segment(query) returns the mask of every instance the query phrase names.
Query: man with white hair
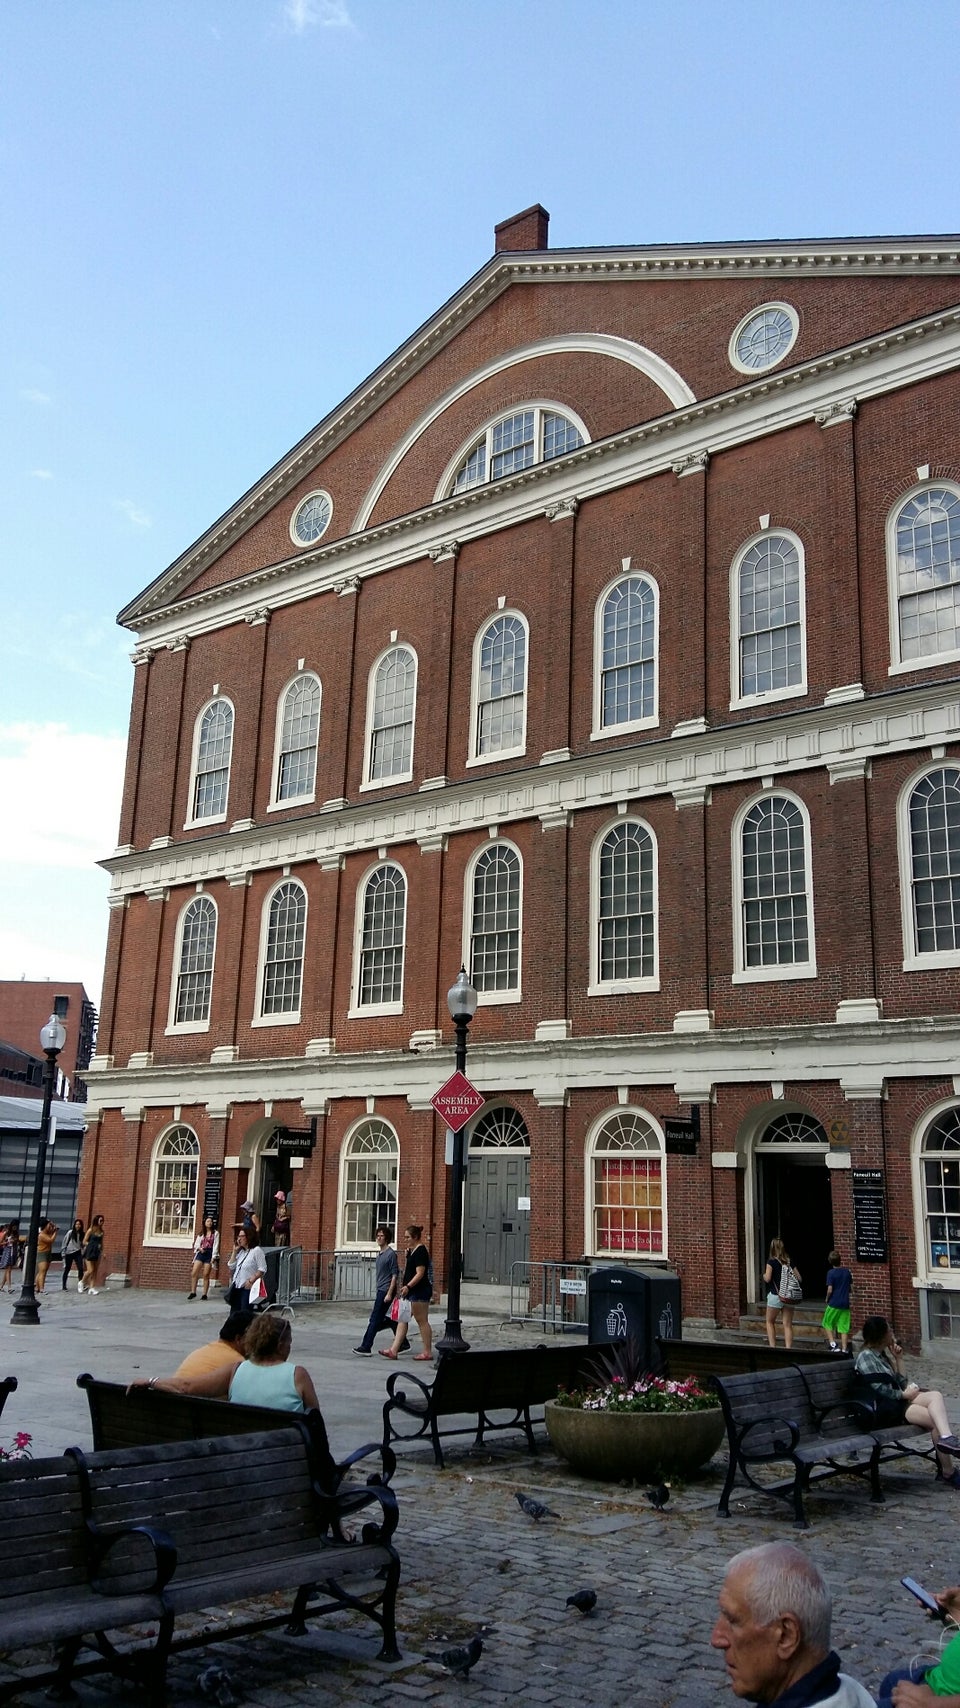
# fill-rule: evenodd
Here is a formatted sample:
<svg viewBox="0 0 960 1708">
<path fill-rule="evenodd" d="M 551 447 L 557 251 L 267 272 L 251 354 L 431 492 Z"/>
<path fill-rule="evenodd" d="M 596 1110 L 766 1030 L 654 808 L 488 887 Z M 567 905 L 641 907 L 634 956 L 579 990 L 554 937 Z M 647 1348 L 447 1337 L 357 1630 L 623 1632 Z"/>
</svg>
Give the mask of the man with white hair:
<svg viewBox="0 0 960 1708">
<path fill-rule="evenodd" d="M 724 1653 L 731 1688 L 737 1697 L 775 1708 L 875 1708 L 874 1700 L 858 1682 L 841 1672 L 839 1656 L 831 1650 L 831 1597 L 820 1571 L 797 1546 L 785 1543 L 772 1543 L 745 1550 L 730 1560 L 719 1600 L 719 1614 L 711 1636 L 711 1645 Z"/>
</svg>

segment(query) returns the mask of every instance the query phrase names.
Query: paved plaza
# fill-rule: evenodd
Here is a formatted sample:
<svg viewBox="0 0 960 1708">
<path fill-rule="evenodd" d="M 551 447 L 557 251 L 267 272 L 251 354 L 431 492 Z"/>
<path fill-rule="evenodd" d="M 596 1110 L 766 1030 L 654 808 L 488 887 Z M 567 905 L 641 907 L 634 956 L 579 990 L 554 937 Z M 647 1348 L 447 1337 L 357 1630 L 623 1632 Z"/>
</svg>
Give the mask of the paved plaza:
<svg viewBox="0 0 960 1708">
<path fill-rule="evenodd" d="M 667 1511 L 654 1512 L 640 1490 L 572 1477 L 547 1449 L 532 1459 L 512 1434 L 478 1455 L 454 1445 L 445 1472 L 436 1470 L 429 1448 L 402 1449 L 395 1485 L 402 1516 L 395 1541 L 404 1566 L 397 1614 L 403 1661 L 387 1668 L 375 1661 L 377 1638 L 371 1622 L 342 1615 L 318 1623 L 305 1640 L 269 1633 L 186 1653 L 170 1662 L 171 1708 L 200 1705 L 197 1675 L 214 1656 L 227 1667 L 241 1701 L 262 1708 L 322 1708 L 348 1702 L 496 1703 L 704 1708 L 735 1702 L 708 1641 L 725 1560 L 739 1549 L 767 1540 L 795 1537 L 825 1571 L 835 1596 L 834 1640 L 848 1669 L 871 1688 L 891 1665 L 931 1649 L 939 1632 L 898 1584 L 907 1571 L 934 1589 L 960 1579 L 960 1552 L 955 1545 L 960 1496 L 938 1487 L 927 1464 L 907 1461 L 885 1472 L 886 1504 L 872 1507 L 861 1481 L 835 1480 L 809 1501 L 810 1531 L 794 1532 L 786 1506 L 746 1492 L 725 1522 L 716 1516 L 720 1460 L 694 1483 L 674 1489 Z M 62 1293 L 56 1271 L 39 1329 L 6 1327 L 3 1372 L 17 1375 L 20 1384 L 0 1419 L 0 1441 L 27 1429 L 37 1455 L 91 1443 L 85 1401 L 74 1382 L 83 1369 L 113 1381 L 170 1372 L 187 1350 L 216 1334 L 223 1318 L 220 1304 L 187 1303 L 183 1294 L 106 1291 L 94 1299 Z M 385 1377 L 395 1365 L 353 1357 L 365 1310 L 326 1304 L 297 1311 L 293 1353 L 314 1375 L 336 1457 L 380 1436 Z M 425 1653 L 467 1637 L 487 1625 L 481 1661 L 466 1684 L 447 1679 Z M 536 1331 L 468 1317 L 465 1330 L 475 1346 L 534 1342 Z M 960 1395 L 960 1362 L 948 1354 L 909 1365 L 923 1382 Z M 133 1701 L 131 1687 L 102 1676 L 81 1681 L 78 1692 L 88 1708 Z M 544 1500 L 559 1516 L 536 1525 L 521 1513 L 513 1496 L 519 1488 Z M 567 1595 L 585 1585 L 598 1591 L 597 1613 L 584 1620 L 564 1606 Z M 218 1608 L 207 1622 L 219 1632 L 241 1613 Z M 251 1592 L 256 1586 L 256 1537 L 251 1537 Z M 951 1422 L 960 1425 L 960 1400 L 952 1399 Z"/>
</svg>

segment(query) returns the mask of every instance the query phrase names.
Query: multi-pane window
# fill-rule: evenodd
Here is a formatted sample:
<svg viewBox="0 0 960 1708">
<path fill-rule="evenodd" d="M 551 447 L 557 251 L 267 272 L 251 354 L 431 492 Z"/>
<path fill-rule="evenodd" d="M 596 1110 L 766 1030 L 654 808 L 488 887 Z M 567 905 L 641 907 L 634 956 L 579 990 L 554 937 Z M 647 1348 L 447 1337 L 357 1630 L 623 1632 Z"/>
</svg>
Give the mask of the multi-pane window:
<svg viewBox="0 0 960 1708">
<path fill-rule="evenodd" d="M 370 781 L 410 776 L 412 764 L 416 675 L 416 662 L 413 654 L 407 647 L 397 646 L 388 651 L 377 664 L 373 681 L 369 744 L 368 775 Z"/>
<path fill-rule="evenodd" d="M 909 803 L 909 824 L 914 935 L 916 955 L 960 950 L 960 770 L 949 767 L 930 772 L 919 781 L 911 792 Z"/>
<path fill-rule="evenodd" d="M 478 992 L 502 992 L 519 990 L 520 977 L 520 916 L 521 870 L 519 855 L 507 844 L 497 843 L 484 851 L 476 862 L 473 873 L 470 965 L 472 981 Z"/>
<path fill-rule="evenodd" d="M 196 821 L 224 816 L 227 809 L 233 728 L 233 708 L 227 700 L 218 699 L 211 702 L 202 714 L 198 730 L 191 817 Z"/>
<path fill-rule="evenodd" d="M 799 546 L 788 535 L 765 535 L 748 548 L 740 560 L 737 578 L 739 657 L 739 697 L 745 698 L 802 685 L 804 674 L 802 626 L 802 577 Z"/>
<path fill-rule="evenodd" d="M 283 882 L 275 892 L 270 902 L 264 951 L 261 1010 L 261 1015 L 294 1014 L 300 1008 L 306 914 L 306 896 L 301 884 L 291 880 Z"/>
<path fill-rule="evenodd" d="M 320 682 L 312 675 L 302 675 L 291 684 L 284 695 L 281 715 L 276 785 L 276 802 L 312 797 L 315 789 L 321 694 Z"/>
<path fill-rule="evenodd" d="M 584 441 L 580 429 L 563 413 L 532 406 L 512 413 L 490 425 L 469 450 L 454 475 L 450 492 L 456 494 L 486 482 L 499 480 L 541 461 L 551 460 L 578 448 Z"/>
<path fill-rule="evenodd" d="M 401 1002 L 402 996 L 405 926 L 406 886 L 404 874 L 396 865 L 386 864 L 377 868 L 368 878 L 363 895 L 361 938 L 358 987 L 358 1007 Z"/>
<path fill-rule="evenodd" d="M 508 1105 L 499 1105 L 491 1109 L 487 1109 L 477 1120 L 470 1132 L 470 1150 L 530 1149 L 530 1135 L 525 1122 L 519 1112 Z"/>
<path fill-rule="evenodd" d="M 921 1158 L 926 1239 L 926 1264 L 931 1271 L 960 1270 L 960 1106 L 954 1105 L 943 1111 L 934 1121 L 923 1140 Z"/>
<path fill-rule="evenodd" d="M 656 968 L 654 876 L 654 851 L 652 837 L 644 826 L 634 821 L 617 825 L 604 839 L 599 850 L 597 929 L 597 974 L 600 982 L 648 979 L 654 977 Z"/>
<path fill-rule="evenodd" d="M 399 1145 L 395 1132 L 384 1122 L 375 1118 L 364 1121 L 349 1138 L 343 1151 L 340 1234 L 341 1246 L 374 1245 L 376 1228 L 381 1222 L 395 1228 L 396 1221 Z"/>
<path fill-rule="evenodd" d="M 742 945 L 743 964 L 746 969 L 809 963 L 810 952 L 805 824 L 800 807 L 788 797 L 770 796 L 758 801 L 745 816 L 741 831 Z"/>
<path fill-rule="evenodd" d="M 661 1146 L 654 1128 L 640 1113 L 624 1108 L 606 1120 L 594 1140 L 592 1160 L 593 1253 L 660 1254 L 664 1249 L 664 1190 Z"/>
<path fill-rule="evenodd" d="M 149 1226 L 149 1236 L 155 1238 L 192 1239 L 195 1227 L 200 1153 L 199 1140 L 193 1131 L 185 1125 L 177 1125 L 160 1139 L 155 1153 Z"/>
<path fill-rule="evenodd" d="M 653 586 L 646 578 L 632 575 L 617 582 L 603 600 L 601 615 L 600 708 L 600 727 L 604 729 L 626 724 L 634 724 L 653 717 L 655 710 L 656 598 Z"/>
<path fill-rule="evenodd" d="M 526 668 L 526 632 L 522 620 L 513 614 L 496 617 L 487 627 L 480 640 L 478 656 L 475 756 L 482 756 L 522 750 L 524 742 Z"/>
<path fill-rule="evenodd" d="M 896 583 L 901 661 L 930 658 L 960 650 L 960 494 L 946 487 L 931 487 L 909 499 L 897 514 L 895 531 Z"/>
<path fill-rule="evenodd" d="M 209 1021 L 216 940 L 217 913 L 213 902 L 207 896 L 199 896 L 190 903 L 182 916 L 174 1011 L 174 1024 L 204 1025 Z"/>
</svg>

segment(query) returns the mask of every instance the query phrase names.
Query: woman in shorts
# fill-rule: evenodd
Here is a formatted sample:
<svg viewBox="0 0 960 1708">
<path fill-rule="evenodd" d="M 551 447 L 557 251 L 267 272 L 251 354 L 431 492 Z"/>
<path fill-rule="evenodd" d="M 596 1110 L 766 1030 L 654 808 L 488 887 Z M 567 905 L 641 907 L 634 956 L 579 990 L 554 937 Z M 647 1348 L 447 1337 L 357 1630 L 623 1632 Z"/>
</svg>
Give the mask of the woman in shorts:
<svg viewBox="0 0 960 1708">
<path fill-rule="evenodd" d="M 782 1296 L 782 1279 L 784 1270 L 791 1267 L 790 1257 L 782 1241 L 775 1237 L 770 1244 L 768 1258 L 763 1277 L 766 1294 L 765 1324 L 768 1343 L 771 1347 L 776 1347 L 776 1326 L 778 1315 L 782 1316 L 785 1348 L 790 1349 L 793 1343 L 793 1326 L 794 1304 Z M 800 1273 L 794 1267 L 792 1271 L 799 1283 Z"/>
</svg>

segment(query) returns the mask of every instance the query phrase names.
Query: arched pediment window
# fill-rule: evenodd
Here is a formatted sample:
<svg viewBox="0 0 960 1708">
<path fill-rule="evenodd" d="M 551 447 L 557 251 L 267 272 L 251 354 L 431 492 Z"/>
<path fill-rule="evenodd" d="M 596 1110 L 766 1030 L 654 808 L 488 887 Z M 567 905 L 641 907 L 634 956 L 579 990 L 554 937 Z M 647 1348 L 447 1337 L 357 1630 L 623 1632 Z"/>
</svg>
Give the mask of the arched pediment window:
<svg viewBox="0 0 960 1708">
<path fill-rule="evenodd" d="M 583 424 L 569 412 L 556 405 L 530 403 L 497 418 L 458 456 L 453 473 L 444 481 L 440 497 L 452 496 L 488 482 L 494 482 L 541 462 L 550 461 L 580 447 L 587 440 Z"/>
</svg>

